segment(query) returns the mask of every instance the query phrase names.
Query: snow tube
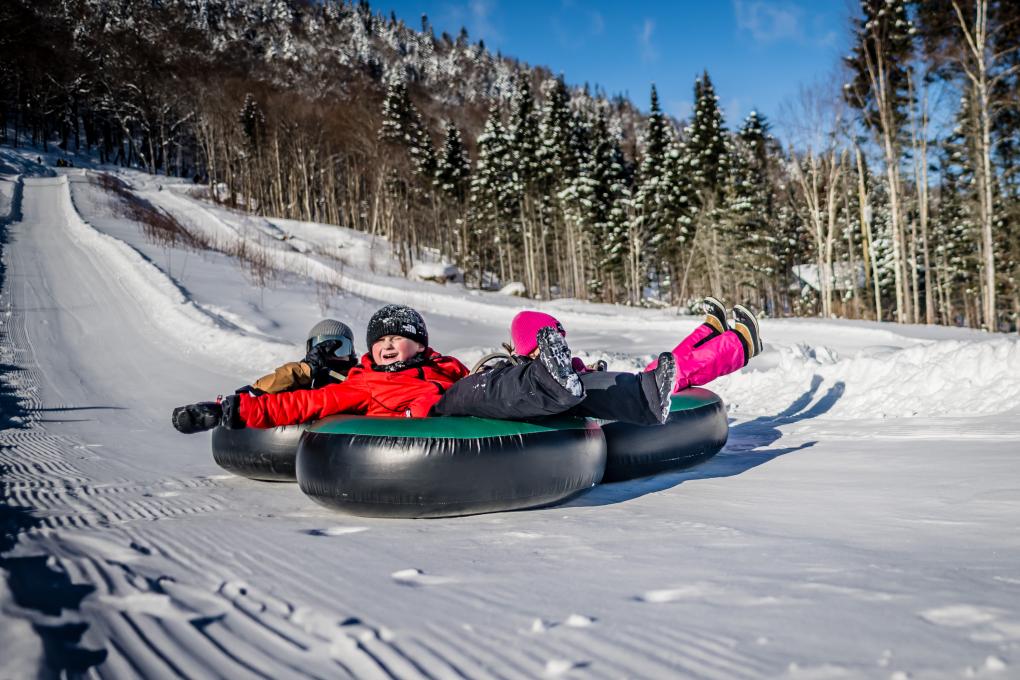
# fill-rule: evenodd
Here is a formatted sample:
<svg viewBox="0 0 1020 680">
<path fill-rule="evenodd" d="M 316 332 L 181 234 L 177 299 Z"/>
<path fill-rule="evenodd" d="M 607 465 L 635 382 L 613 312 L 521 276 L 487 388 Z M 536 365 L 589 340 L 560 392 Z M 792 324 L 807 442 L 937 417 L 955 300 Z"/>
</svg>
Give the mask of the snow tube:
<svg viewBox="0 0 1020 680">
<path fill-rule="evenodd" d="M 248 428 L 240 429 L 214 428 L 212 436 L 212 448 L 214 461 L 221 467 L 234 474 L 259 481 L 296 482 L 295 465 L 296 453 L 300 437 L 311 424 L 302 424 L 263 429 Z"/>
<path fill-rule="evenodd" d="M 505 421 L 465 417 L 438 417 L 422 419 L 402 419 L 339 415 L 314 422 L 302 438 L 297 451 L 297 479 L 301 490 L 319 504 L 355 515 L 400 518 L 442 517 L 521 509 L 553 504 L 597 484 L 602 478 L 606 457 L 605 441 L 598 423 L 580 418 L 552 418 L 534 422 Z"/>
<path fill-rule="evenodd" d="M 670 416 L 664 425 L 643 426 L 617 422 L 603 423 L 602 428 L 607 443 L 607 461 L 603 482 L 615 482 L 690 467 L 711 458 L 725 445 L 728 435 L 728 423 L 724 404 L 717 395 L 707 389 L 689 388 L 673 396 Z"/>
</svg>

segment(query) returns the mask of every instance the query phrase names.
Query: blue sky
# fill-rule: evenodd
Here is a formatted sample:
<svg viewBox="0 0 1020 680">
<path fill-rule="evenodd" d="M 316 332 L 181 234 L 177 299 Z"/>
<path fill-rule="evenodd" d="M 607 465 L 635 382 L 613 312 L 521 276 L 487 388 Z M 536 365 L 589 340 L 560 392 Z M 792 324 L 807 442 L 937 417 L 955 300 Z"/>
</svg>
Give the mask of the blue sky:
<svg viewBox="0 0 1020 680">
<path fill-rule="evenodd" d="M 374 0 L 371 7 L 388 15 L 391 9 L 411 27 L 419 28 L 422 13 L 427 14 L 438 36 L 444 30 L 455 36 L 464 25 L 472 41 L 483 39 L 489 49 L 563 73 L 570 84 L 600 84 L 609 94 L 624 93 L 647 111 L 650 85 L 656 83 L 664 110 L 677 117 L 686 117 L 691 108 L 694 78 L 707 67 L 731 128 L 755 107 L 776 123 L 782 101 L 796 96 L 801 85 L 834 78 L 840 57 L 849 50 L 849 0 L 677 0 L 672 2 L 648 1 L 516 0 Z"/>
</svg>

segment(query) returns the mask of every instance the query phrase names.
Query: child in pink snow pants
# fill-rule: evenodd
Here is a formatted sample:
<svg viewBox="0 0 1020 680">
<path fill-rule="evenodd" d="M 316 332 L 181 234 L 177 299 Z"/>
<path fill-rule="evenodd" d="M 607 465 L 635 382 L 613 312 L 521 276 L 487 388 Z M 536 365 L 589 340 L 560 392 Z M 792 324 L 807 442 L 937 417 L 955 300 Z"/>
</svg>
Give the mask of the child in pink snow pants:
<svg viewBox="0 0 1020 680">
<path fill-rule="evenodd" d="M 566 331 L 554 317 L 539 311 L 522 311 L 512 320 L 510 355 L 500 363 L 458 381 L 447 391 L 434 410 L 435 415 L 522 419 L 546 416 L 560 413 L 648 425 L 665 422 L 670 410 L 670 394 L 690 386 L 701 385 L 743 367 L 751 357 L 761 351 L 757 320 L 747 309 L 738 305 L 733 309 L 734 327 L 729 328 L 725 306 L 717 300 L 708 297 L 703 304 L 706 314 L 706 321 L 670 352 L 665 352 L 642 372 L 634 373 L 591 370 L 577 357 L 572 358 L 565 341 Z M 511 394 L 506 388 L 509 384 L 514 387 Z"/>
</svg>

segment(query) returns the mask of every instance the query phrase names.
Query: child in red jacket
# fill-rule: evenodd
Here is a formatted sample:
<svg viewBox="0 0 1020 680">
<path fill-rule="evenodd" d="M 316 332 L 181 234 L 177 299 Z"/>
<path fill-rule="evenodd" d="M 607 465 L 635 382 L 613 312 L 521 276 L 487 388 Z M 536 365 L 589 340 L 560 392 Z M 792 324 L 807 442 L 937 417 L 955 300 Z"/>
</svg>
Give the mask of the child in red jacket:
<svg viewBox="0 0 1020 680">
<path fill-rule="evenodd" d="M 350 369 L 344 382 L 315 389 L 254 396 L 246 393 L 230 395 L 218 402 L 206 402 L 179 407 L 173 411 L 173 427 L 184 433 L 204 431 L 222 423 L 228 427 L 248 427 L 263 428 L 300 423 L 338 413 L 346 413 L 390 417 L 426 417 L 452 383 L 469 374 L 468 369 L 456 358 L 441 355 L 429 347 L 427 328 L 421 315 L 410 307 L 388 304 L 373 315 L 367 330 L 368 353 L 363 356 L 359 365 Z"/>
</svg>

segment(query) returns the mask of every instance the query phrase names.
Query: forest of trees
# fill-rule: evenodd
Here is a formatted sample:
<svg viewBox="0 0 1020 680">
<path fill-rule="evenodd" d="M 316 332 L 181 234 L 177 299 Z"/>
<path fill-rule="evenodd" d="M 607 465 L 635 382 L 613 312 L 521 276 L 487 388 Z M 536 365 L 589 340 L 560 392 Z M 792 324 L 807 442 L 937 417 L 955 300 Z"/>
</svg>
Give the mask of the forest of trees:
<svg viewBox="0 0 1020 680">
<path fill-rule="evenodd" d="M 743 121 L 726 121 L 708 71 L 695 79 L 692 116 L 680 122 L 662 112 L 653 86 L 647 114 L 625 98 L 570 84 L 545 69 L 492 53 L 466 34 L 437 36 L 425 15 L 417 28 L 344 0 L 8 0 L 0 6 L 0 143 L 40 145 L 206 183 L 212 199 L 265 215 L 331 223 L 386 236 L 408 270 L 427 248 L 460 266 L 468 285 L 490 288 L 517 281 L 535 298 L 567 297 L 630 304 L 687 306 L 705 293 L 749 303 L 769 315 L 818 315 L 1017 330 L 1020 311 L 1020 4 L 1010 0 L 861 0 L 853 18 L 851 53 L 838 66 L 842 88 L 808 87 L 782 113 L 787 139 L 777 139 L 766 116 L 753 112 Z"/>
</svg>

